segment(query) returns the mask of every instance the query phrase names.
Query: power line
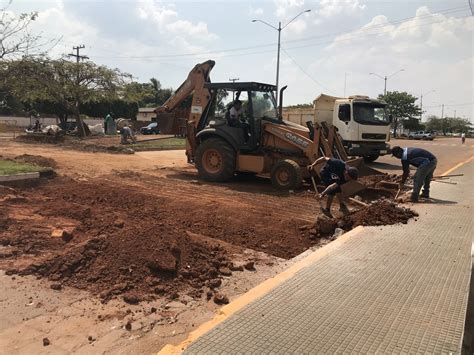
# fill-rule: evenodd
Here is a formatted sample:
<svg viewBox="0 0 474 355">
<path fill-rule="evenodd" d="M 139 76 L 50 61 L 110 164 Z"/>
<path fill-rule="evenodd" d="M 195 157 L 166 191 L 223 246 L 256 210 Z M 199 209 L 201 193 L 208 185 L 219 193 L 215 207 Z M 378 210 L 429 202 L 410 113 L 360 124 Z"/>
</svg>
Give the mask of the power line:
<svg viewBox="0 0 474 355">
<path fill-rule="evenodd" d="M 410 17 L 396 20 L 383 24 L 366 27 L 360 27 L 355 29 L 331 33 L 318 36 L 309 37 L 293 40 L 282 41 L 283 44 L 301 42 L 344 34 L 355 32 L 367 31 L 387 27 L 412 19 L 421 19 L 444 13 L 450 13 L 464 11 L 469 8 L 467 6 L 463 6 L 445 10 L 435 13 L 419 16 Z M 97 58 L 110 58 L 133 59 L 173 58 L 178 57 L 190 57 L 222 53 L 243 51 L 274 46 L 277 44 L 273 43 L 271 44 L 263 44 L 259 45 L 227 49 L 203 52 L 172 54 L 161 55 L 139 56 L 94 56 Z M 395 29 L 399 31 L 415 27 L 419 27 L 441 22 L 448 20 L 444 19 L 442 20 L 411 26 L 401 29 Z M 321 42 L 302 46 L 287 48 L 288 49 L 302 48 L 335 42 L 332 39 L 331 41 Z M 382 33 L 353 37 L 354 38 L 363 38 L 366 36 L 371 37 L 395 31 L 393 30 Z M 335 41 L 345 41 L 353 38 L 341 39 Z M 260 53 L 270 52 L 274 49 L 263 52 L 257 52 Z M 458 18 L 463 18 L 468 16 L 460 17 Z"/>
<path fill-rule="evenodd" d="M 308 73 L 304 70 L 301 65 L 299 65 L 293 57 L 283 48 L 281 48 L 283 52 L 287 55 L 298 68 L 315 83 L 322 88 L 330 92 L 332 92 L 334 91 L 330 89 L 325 86 L 315 79 Z"/>
</svg>

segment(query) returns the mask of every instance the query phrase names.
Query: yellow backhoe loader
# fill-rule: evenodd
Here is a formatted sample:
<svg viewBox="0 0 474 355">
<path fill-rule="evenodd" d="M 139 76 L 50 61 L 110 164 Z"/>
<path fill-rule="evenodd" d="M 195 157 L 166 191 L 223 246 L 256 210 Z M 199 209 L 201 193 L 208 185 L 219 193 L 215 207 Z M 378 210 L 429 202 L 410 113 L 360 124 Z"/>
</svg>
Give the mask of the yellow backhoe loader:
<svg viewBox="0 0 474 355">
<path fill-rule="evenodd" d="M 281 111 L 284 87 L 280 91 L 279 112 L 274 94 L 277 88 L 273 85 L 254 82 L 241 82 L 211 83 L 209 75 L 215 63 L 212 59 L 195 66 L 183 83 L 163 105 L 155 109 L 158 119 L 162 115 L 170 112 L 192 94 L 192 102 L 190 114 L 187 120 L 187 141 L 186 154 L 189 162 L 196 165 L 200 178 L 210 181 L 220 182 L 230 180 L 236 173 L 243 172 L 259 174 L 269 174 L 274 187 L 285 189 L 297 189 L 304 178 L 309 177 L 306 167 L 321 156 L 337 157 L 346 161 L 351 165 L 361 168 L 361 159 L 349 160 L 335 127 L 310 123 L 306 127 L 287 121 L 282 120 Z M 239 100 L 242 104 L 241 124 L 237 125 L 229 123 L 229 111 L 234 100 Z M 375 173 L 369 169 L 362 169 L 362 175 Z"/>
</svg>

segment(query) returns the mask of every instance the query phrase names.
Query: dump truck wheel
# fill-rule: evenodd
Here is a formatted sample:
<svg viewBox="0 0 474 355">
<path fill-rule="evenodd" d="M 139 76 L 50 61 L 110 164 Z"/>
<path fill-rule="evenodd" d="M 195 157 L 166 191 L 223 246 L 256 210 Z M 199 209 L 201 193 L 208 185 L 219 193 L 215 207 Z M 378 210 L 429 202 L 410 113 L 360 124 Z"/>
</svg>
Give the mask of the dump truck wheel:
<svg viewBox="0 0 474 355">
<path fill-rule="evenodd" d="M 271 171 L 271 180 L 274 187 L 281 189 L 296 189 L 300 187 L 302 182 L 302 172 L 300 167 L 295 161 L 288 159 L 277 161 L 273 167 Z"/>
<path fill-rule="evenodd" d="M 236 158 L 235 152 L 229 144 L 223 140 L 218 138 L 210 138 L 201 143 L 198 147 L 196 153 L 196 163 L 199 175 L 205 180 L 216 182 L 221 182 L 226 181 L 232 178 L 235 172 Z"/>
<path fill-rule="evenodd" d="M 373 162 L 379 158 L 379 155 L 367 155 L 363 157 L 365 162 L 368 163 L 369 163 Z"/>
</svg>

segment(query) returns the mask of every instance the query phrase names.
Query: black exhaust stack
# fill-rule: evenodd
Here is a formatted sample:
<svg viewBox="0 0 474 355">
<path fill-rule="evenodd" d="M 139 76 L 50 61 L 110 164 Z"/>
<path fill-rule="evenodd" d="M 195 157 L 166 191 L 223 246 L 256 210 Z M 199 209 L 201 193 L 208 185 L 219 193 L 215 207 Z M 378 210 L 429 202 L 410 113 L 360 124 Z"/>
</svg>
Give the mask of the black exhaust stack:
<svg viewBox="0 0 474 355">
<path fill-rule="evenodd" d="M 283 86 L 280 90 L 279 97 L 279 101 L 278 118 L 280 120 L 282 120 L 282 116 L 283 100 L 283 92 L 287 87 L 288 86 Z"/>
</svg>

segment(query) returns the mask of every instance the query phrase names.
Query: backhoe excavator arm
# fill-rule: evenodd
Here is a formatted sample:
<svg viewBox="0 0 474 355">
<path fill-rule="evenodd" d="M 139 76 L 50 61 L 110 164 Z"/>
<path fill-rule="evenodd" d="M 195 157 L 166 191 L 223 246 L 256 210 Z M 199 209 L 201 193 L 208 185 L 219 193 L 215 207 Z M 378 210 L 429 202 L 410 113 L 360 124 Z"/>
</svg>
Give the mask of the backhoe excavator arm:
<svg viewBox="0 0 474 355">
<path fill-rule="evenodd" d="M 211 60 L 198 64 L 190 71 L 187 78 L 169 99 L 161 106 L 155 109 L 154 112 L 158 114 L 172 111 L 191 94 L 193 94 L 192 104 L 190 113 L 186 123 L 187 131 L 187 145 L 186 152 L 189 162 L 193 161 L 196 144 L 196 137 L 197 129 L 203 112 L 212 97 L 208 89 L 204 88 L 204 84 L 210 81 L 210 72 L 216 63 Z"/>
</svg>

